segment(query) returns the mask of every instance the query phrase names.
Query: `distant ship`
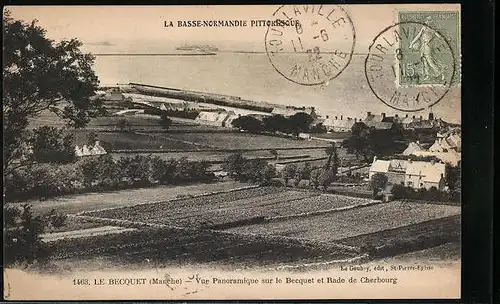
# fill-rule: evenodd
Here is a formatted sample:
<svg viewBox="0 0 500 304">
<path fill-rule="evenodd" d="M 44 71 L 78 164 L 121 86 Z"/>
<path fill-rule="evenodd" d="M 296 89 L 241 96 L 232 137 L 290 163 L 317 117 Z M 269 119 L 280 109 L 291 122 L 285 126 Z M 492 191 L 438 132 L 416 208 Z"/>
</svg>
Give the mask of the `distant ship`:
<svg viewBox="0 0 500 304">
<path fill-rule="evenodd" d="M 192 45 L 188 45 L 186 44 L 176 48 L 176 50 L 181 51 L 201 52 L 204 53 L 214 53 L 218 51 L 220 50 L 216 47 L 211 45 L 205 44 L 199 45 L 201 44 Z"/>
</svg>

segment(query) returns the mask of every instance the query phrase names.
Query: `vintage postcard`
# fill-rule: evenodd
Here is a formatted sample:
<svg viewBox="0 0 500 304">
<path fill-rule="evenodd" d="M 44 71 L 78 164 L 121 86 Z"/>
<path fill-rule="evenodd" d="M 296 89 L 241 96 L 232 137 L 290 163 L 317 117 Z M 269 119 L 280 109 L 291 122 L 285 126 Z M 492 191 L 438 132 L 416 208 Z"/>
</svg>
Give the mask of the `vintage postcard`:
<svg viewBox="0 0 500 304">
<path fill-rule="evenodd" d="M 4 298 L 11 300 L 71 300 L 314 299 L 461 298 L 461 69 L 460 4 L 289 5 L 201 6 L 8 6 L 3 10 L 4 238 Z"/>
</svg>

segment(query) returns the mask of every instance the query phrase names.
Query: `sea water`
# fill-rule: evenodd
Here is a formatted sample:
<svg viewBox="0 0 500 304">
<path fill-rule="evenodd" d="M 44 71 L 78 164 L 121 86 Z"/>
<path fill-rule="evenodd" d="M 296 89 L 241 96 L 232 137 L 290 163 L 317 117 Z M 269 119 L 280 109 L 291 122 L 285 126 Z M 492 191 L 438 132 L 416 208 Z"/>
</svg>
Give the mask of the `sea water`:
<svg viewBox="0 0 500 304">
<path fill-rule="evenodd" d="M 232 95 L 251 100 L 298 106 L 315 106 L 321 115 L 339 116 L 364 119 L 367 111 L 374 113 L 385 113 L 389 116 L 394 114 L 427 117 L 429 110 L 407 113 L 391 109 L 375 97 L 369 87 L 364 74 L 364 65 L 365 55 L 354 55 L 348 67 L 337 77 L 325 85 L 311 86 L 300 85 L 286 79 L 276 71 L 265 53 L 228 53 L 205 56 L 175 56 L 171 55 L 139 56 L 128 55 L 112 56 L 97 55 L 94 68 L 100 80 L 101 85 L 124 84 L 132 82 L 176 88 Z M 436 105 L 432 109 L 436 117 L 441 117 L 448 122 L 460 123 L 460 87 L 455 87 Z"/>
</svg>

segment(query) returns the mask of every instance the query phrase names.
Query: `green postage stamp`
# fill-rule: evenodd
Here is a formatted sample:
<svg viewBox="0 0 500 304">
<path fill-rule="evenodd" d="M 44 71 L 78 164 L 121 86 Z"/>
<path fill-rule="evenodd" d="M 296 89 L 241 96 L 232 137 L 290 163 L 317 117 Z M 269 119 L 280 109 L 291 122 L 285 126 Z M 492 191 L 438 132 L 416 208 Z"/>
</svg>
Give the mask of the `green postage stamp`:
<svg viewBox="0 0 500 304">
<path fill-rule="evenodd" d="M 458 11 L 400 11 L 398 14 L 398 22 L 401 33 L 405 33 L 400 41 L 400 52 L 402 55 L 399 61 L 399 76 L 398 84 L 402 86 L 427 85 L 448 85 L 460 82 L 460 16 Z"/>
</svg>

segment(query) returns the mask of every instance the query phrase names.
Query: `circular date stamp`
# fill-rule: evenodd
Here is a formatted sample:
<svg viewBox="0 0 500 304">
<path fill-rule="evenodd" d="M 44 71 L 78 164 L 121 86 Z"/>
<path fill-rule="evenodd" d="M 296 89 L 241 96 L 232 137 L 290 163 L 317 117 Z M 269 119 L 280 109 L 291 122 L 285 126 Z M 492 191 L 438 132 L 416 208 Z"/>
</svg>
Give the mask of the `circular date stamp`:
<svg viewBox="0 0 500 304">
<path fill-rule="evenodd" d="M 272 25 L 268 27 L 265 38 L 265 44 L 266 52 L 271 63 L 277 72 L 290 81 L 303 85 L 319 85 L 327 83 L 341 74 L 349 64 L 353 55 L 356 38 L 354 26 L 348 14 L 342 7 L 335 5 L 283 5 L 274 12 L 273 18 L 295 23 L 293 26 Z"/>
<path fill-rule="evenodd" d="M 441 101 L 450 89 L 455 72 L 455 58 L 450 44 L 439 31 L 433 28 L 431 23 L 429 19 L 425 22 L 400 22 L 386 28 L 375 37 L 369 48 L 368 54 L 365 60 L 365 75 L 371 90 L 378 99 L 393 109 L 409 112 L 420 111 L 430 107 Z"/>
</svg>

